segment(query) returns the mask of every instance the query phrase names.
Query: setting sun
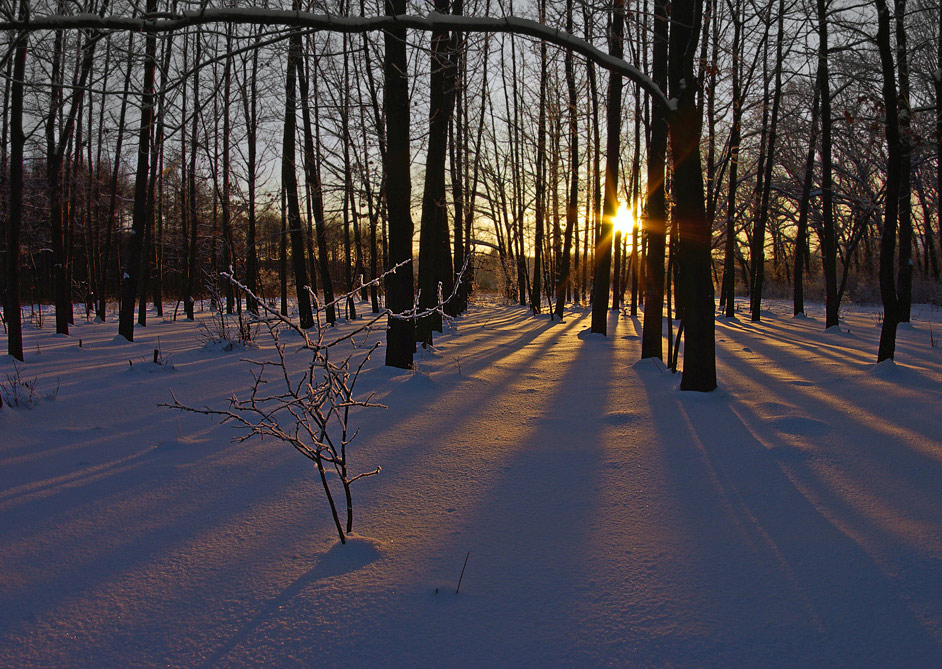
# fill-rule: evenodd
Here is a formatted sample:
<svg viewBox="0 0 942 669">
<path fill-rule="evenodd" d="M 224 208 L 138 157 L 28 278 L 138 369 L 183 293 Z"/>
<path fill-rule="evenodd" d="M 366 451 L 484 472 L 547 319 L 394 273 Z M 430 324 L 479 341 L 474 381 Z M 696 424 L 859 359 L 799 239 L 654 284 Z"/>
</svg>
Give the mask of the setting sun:
<svg viewBox="0 0 942 669">
<path fill-rule="evenodd" d="M 635 226 L 637 225 L 635 217 L 630 209 L 623 203 L 621 203 L 613 221 L 614 230 L 619 231 L 625 235 L 630 234 Z"/>
</svg>

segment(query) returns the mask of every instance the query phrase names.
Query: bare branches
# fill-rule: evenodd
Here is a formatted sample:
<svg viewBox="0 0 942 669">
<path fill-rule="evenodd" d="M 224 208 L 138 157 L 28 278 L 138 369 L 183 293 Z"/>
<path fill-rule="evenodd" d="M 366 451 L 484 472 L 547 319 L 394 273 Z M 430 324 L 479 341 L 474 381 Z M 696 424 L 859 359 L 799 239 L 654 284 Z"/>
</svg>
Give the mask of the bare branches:
<svg viewBox="0 0 942 669">
<path fill-rule="evenodd" d="M 314 463 L 341 542 L 345 543 L 347 534 L 352 531 L 353 510 L 350 486 L 354 481 L 380 473 L 381 467 L 351 474 L 348 468 L 347 448 L 359 432 L 350 428 L 351 409 L 384 406 L 372 401 L 372 396 L 361 398 L 355 395 L 356 382 L 379 342 L 365 348 L 354 339 L 361 334 L 368 334 L 379 316 L 350 332 L 337 333 L 322 318 L 322 309 L 314 298 L 314 327 L 307 330 L 269 306 L 233 277 L 230 269 L 223 277 L 255 299 L 267 317 L 259 321 L 266 327 L 276 354 L 275 360 L 258 361 L 246 360 L 252 367 L 253 383 L 247 397 L 231 396 L 225 408 L 192 407 L 171 394 L 172 402 L 162 405 L 172 409 L 211 416 L 223 423 L 231 423 L 242 432 L 234 441 L 241 442 L 255 436 L 268 436 L 286 444 Z M 301 349 L 311 356 L 298 372 L 288 358 L 282 335 L 287 330 L 301 337 Z M 328 470 L 335 473 L 344 491 L 346 523 L 342 525 L 339 511 L 327 477 Z M 343 341 L 351 342 L 354 350 L 334 360 L 330 354 L 331 348 Z"/>
<path fill-rule="evenodd" d="M 381 467 L 354 473 L 348 467 L 348 448 L 359 434 L 352 426 L 352 409 L 385 407 L 368 396 L 361 397 L 356 394 L 357 381 L 380 342 L 366 343 L 381 318 L 413 319 L 439 312 L 445 319 L 444 305 L 454 297 L 470 260 L 469 255 L 456 283 L 455 292 L 443 301 L 440 286 L 437 304 L 424 310 L 417 306 L 403 314 L 393 314 L 387 309 L 346 331 L 340 331 L 325 321 L 324 314 L 328 308 L 353 296 L 363 287 L 375 285 L 410 261 L 398 264 L 382 275 L 325 305 L 321 305 L 315 293 L 308 288 L 314 319 L 313 328 L 306 329 L 270 306 L 234 277 L 232 269 L 220 275 L 256 301 L 264 317 L 258 320 L 266 328 L 275 352 L 275 360 L 247 360 L 253 380 L 248 396 L 233 395 L 225 408 L 194 407 L 180 400 L 171 392 L 171 403 L 161 405 L 172 409 L 215 417 L 221 424 L 229 423 L 241 431 L 233 440 L 239 443 L 256 436 L 273 438 L 288 445 L 315 464 L 341 543 L 345 543 L 347 534 L 352 531 L 353 509 L 351 486 L 355 481 L 381 473 Z M 300 351 L 310 355 L 299 370 L 286 354 L 287 345 L 282 338 L 286 332 L 300 338 Z M 334 472 L 343 490 L 345 523 L 341 522 L 340 513 L 327 472 Z M 340 343 L 348 343 L 352 349 L 336 349 Z M 334 357 L 334 350 L 344 350 Z"/>
<path fill-rule="evenodd" d="M 586 41 L 564 31 L 532 20 L 511 16 L 497 18 L 449 15 L 432 12 L 425 16 L 404 15 L 361 17 L 352 17 L 263 8 L 204 8 L 197 10 L 169 13 L 164 12 L 132 17 L 114 15 L 106 16 L 84 13 L 72 15 L 50 15 L 31 17 L 25 20 L 9 17 L 0 23 L 0 30 L 17 30 L 25 32 L 56 29 L 96 29 L 106 31 L 116 30 L 151 33 L 176 31 L 188 27 L 219 23 L 286 26 L 345 33 L 361 33 L 384 30 L 398 27 L 429 32 L 443 30 L 448 31 L 506 33 L 530 36 L 575 52 L 606 69 L 634 81 L 651 96 L 655 103 L 668 110 L 676 106 L 655 83 L 639 69 L 620 58 L 608 54 Z"/>
</svg>

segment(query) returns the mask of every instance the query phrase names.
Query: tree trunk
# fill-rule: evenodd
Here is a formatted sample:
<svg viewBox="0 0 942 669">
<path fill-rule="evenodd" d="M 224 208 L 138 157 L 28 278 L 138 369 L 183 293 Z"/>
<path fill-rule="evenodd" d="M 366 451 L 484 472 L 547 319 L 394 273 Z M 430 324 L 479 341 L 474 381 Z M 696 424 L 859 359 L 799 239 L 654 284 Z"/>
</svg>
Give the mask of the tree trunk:
<svg viewBox="0 0 942 669">
<path fill-rule="evenodd" d="M 438 303 L 439 286 L 446 297 L 452 292 L 453 276 L 447 216 L 447 204 L 445 191 L 448 126 L 454 102 L 453 42 L 448 32 L 434 31 L 432 35 L 431 57 L 428 148 L 422 210 L 418 285 L 420 291 L 419 306 L 426 309 L 435 307 Z M 419 319 L 416 325 L 416 340 L 426 345 L 432 345 L 432 331 L 442 331 L 442 317 L 438 311 Z M 448 0 L 435 0 L 436 11 L 443 14 L 449 12 Z"/>
<path fill-rule="evenodd" d="M 156 61 L 156 35 L 148 33 L 145 38 L 145 55 L 140 127 L 138 147 L 132 222 L 132 229 L 127 242 L 119 312 L 119 334 L 129 341 L 133 341 L 134 331 L 134 306 L 137 295 L 137 279 L 140 269 L 141 253 L 146 220 L 147 190 L 149 174 L 150 142 L 151 130 L 154 119 L 154 81 Z M 147 13 L 157 12 L 157 0 L 147 0 Z"/>
<path fill-rule="evenodd" d="M 793 310 L 794 315 L 804 314 L 804 266 L 807 262 L 808 242 L 808 217 L 810 205 L 810 198 L 814 175 L 814 167 L 817 139 L 820 104 L 820 88 L 816 83 L 812 110 L 809 143 L 806 159 L 801 198 L 799 204 L 799 214 L 796 233 L 794 259 Z"/>
<path fill-rule="evenodd" d="M 568 98 L 568 130 L 570 139 L 569 182 L 569 190 L 566 208 L 566 223 L 563 244 L 562 257 L 557 267 L 555 316 L 562 321 L 567 291 L 570 284 L 570 260 L 574 229 L 577 223 L 578 211 L 579 181 L 578 177 L 579 171 L 578 112 L 575 81 L 574 60 L 572 51 L 566 51 L 564 66 Z M 571 33 L 573 28 L 573 0 L 567 0 L 566 17 L 566 30 Z"/>
<path fill-rule="evenodd" d="M 877 362 L 894 358 L 899 311 L 899 305 L 894 273 L 895 249 L 899 210 L 900 173 L 903 154 L 899 132 L 898 95 L 895 78 L 893 57 L 890 41 L 890 17 L 888 8 L 885 0 L 875 0 L 878 13 L 878 24 L 877 43 L 880 55 L 882 75 L 882 91 L 886 117 L 885 122 L 885 134 L 887 145 L 887 169 L 885 187 L 885 203 L 884 222 L 880 245 L 879 278 L 880 290 L 884 311 Z"/>
<path fill-rule="evenodd" d="M 606 164 L 603 213 L 599 237 L 596 242 L 595 263 L 593 278 L 593 296 L 591 332 L 607 335 L 608 304 L 607 300 L 611 277 L 613 220 L 617 210 L 617 184 L 620 146 L 622 78 L 613 74 L 609 81 L 607 121 Z M 623 54 L 624 12 L 624 0 L 613 0 L 610 40 L 610 54 L 620 59 Z"/>
<path fill-rule="evenodd" d="M 287 219 L 290 232 L 292 264 L 296 290 L 299 324 L 302 329 L 308 329 L 314 326 L 307 275 L 306 261 L 299 202 L 295 160 L 296 152 L 295 142 L 296 130 L 297 87 L 296 80 L 298 65 L 301 59 L 301 33 L 296 31 L 290 36 L 286 81 L 286 100 L 282 160 L 282 180 L 285 190 Z"/>
<path fill-rule="evenodd" d="M 899 224 L 899 256 L 897 285 L 898 323 L 908 323 L 911 319 L 913 273 L 913 232 L 911 204 L 912 190 L 912 157 L 914 149 L 914 142 L 911 123 L 909 68 L 907 50 L 907 38 L 905 26 L 906 0 L 895 0 L 895 18 L 899 106 L 898 114 L 900 146 L 899 203 L 898 208 Z M 942 157 L 937 157 L 937 161 L 942 161 Z"/>
<path fill-rule="evenodd" d="M 816 0 L 819 42 L 818 49 L 818 83 L 820 91 L 821 118 L 822 206 L 822 260 L 824 272 L 826 299 L 826 328 L 838 325 L 839 302 L 837 290 L 836 265 L 836 237 L 833 206 L 832 153 L 831 127 L 832 125 L 828 57 L 827 0 Z"/>
<path fill-rule="evenodd" d="M 753 279 L 750 292 L 751 302 L 751 321 L 758 322 L 761 317 L 761 303 L 765 274 L 765 233 L 767 227 L 770 207 L 771 185 L 777 137 L 777 127 L 782 91 L 782 80 L 785 0 L 779 0 L 776 48 L 776 57 L 774 69 L 774 82 L 771 112 L 771 117 L 769 122 L 764 171 L 763 186 L 760 197 L 760 204 L 754 236 Z"/>
<path fill-rule="evenodd" d="M 314 221 L 318 250 L 319 268 L 326 310 L 326 321 L 332 325 L 336 320 L 336 312 L 334 302 L 333 282 L 330 273 L 323 196 L 323 188 L 320 169 L 320 137 L 318 85 L 315 65 L 306 67 L 304 72 L 299 72 L 299 79 L 304 129 L 305 150 L 304 154 L 306 178 Z M 309 101 L 309 75 L 313 75 L 315 118 L 314 122 L 315 136 L 311 133 L 311 117 Z"/>
<path fill-rule="evenodd" d="M 408 67 L 406 49 L 406 28 L 397 28 L 384 31 L 384 65 L 386 129 L 387 146 L 385 167 L 387 188 L 388 232 L 388 250 L 390 266 L 407 263 L 386 277 L 387 309 L 394 314 L 407 312 L 413 305 L 413 284 L 412 251 L 413 223 L 411 217 L 411 183 L 410 172 Z M 388 324 L 385 365 L 407 369 L 412 367 L 415 348 L 414 325 L 413 320 L 390 317 Z M 406 10 L 406 0 L 385 0 L 386 15 L 403 14 Z"/>
<path fill-rule="evenodd" d="M 672 179 L 678 196 L 675 206 L 679 231 L 678 262 L 681 267 L 679 289 L 683 313 L 682 327 L 685 332 L 685 348 L 681 390 L 710 391 L 716 388 L 714 313 L 714 292 L 711 273 L 711 226 L 706 216 L 702 173 L 699 154 L 700 122 L 697 111 L 695 78 L 693 68 L 702 13 L 702 0 L 676 0 L 672 5 L 668 73 L 671 97 L 677 100 L 677 109 L 672 113 L 670 129 L 673 163 Z"/>
<path fill-rule="evenodd" d="M 665 170 L 668 123 L 667 113 L 658 105 L 653 105 L 650 116 L 651 129 L 647 165 L 647 192 L 644 221 L 647 240 L 644 310 L 641 359 L 654 357 L 663 359 L 663 318 L 665 278 L 666 213 Z M 668 50 L 668 33 L 667 0 L 654 0 L 654 18 L 652 76 L 657 85 L 665 90 L 667 82 Z"/>
<path fill-rule="evenodd" d="M 28 34 L 20 34 L 13 43 L 13 77 L 10 96 L 10 157 L 9 206 L 6 230 L 6 248 L 4 308 L 4 316 L 7 326 L 8 354 L 20 361 L 24 361 L 19 290 L 19 272 L 20 234 L 22 223 L 24 174 L 23 165 L 25 138 L 23 127 L 23 109 L 25 69 L 28 44 Z M 29 12 L 28 0 L 21 0 L 18 15 L 20 20 L 28 20 Z"/>
</svg>

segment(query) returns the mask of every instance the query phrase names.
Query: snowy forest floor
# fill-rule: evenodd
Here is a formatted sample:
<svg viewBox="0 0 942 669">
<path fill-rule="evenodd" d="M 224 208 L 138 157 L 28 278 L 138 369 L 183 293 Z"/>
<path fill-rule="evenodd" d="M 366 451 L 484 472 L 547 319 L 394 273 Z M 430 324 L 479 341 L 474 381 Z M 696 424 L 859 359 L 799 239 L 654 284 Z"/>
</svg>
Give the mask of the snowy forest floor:
<svg viewBox="0 0 942 669">
<path fill-rule="evenodd" d="M 641 320 L 612 312 L 608 337 L 588 334 L 589 313 L 573 309 L 562 324 L 485 298 L 438 337 L 433 352 L 420 352 L 415 373 L 384 368 L 380 349 L 357 386 L 389 408 L 360 410 L 350 458 L 358 471 L 382 466 L 382 474 L 354 484 L 356 539 L 340 547 L 310 461 L 273 439 L 231 443 L 237 431 L 210 418 L 159 408 L 174 393 L 185 403 L 223 408 L 233 392 L 245 396 L 251 380 L 244 358 L 271 359 L 270 341 L 244 352 L 205 349 L 196 324 L 151 318 L 132 345 L 115 338 L 116 324 L 77 323 L 69 337 L 27 326 L 21 379 L 35 379 L 41 400 L 31 409 L 0 409 L 0 666 L 593 666 L 939 666 L 942 662 L 942 350 L 929 341 L 942 339 L 942 311 L 925 305 L 914 308 L 912 324 L 900 328 L 896 361 L 875 365 L 880 311 L 848 305 L 839 331 L 823 331 L 823 307 L 812 305 L 809 318 L 791 318 L 789 304 L 770 302 L 761 322 L 717 319 L 718 391 L 681 394 L 678 377 L 651 360 L 639 363 Z M 11 357 L 1 356 L 0 384 L 16 373 Z M 158 340 L 166 365 L 150 362 Z M 454 591 L 469 552 L 459 595 Z"/>
</svg>

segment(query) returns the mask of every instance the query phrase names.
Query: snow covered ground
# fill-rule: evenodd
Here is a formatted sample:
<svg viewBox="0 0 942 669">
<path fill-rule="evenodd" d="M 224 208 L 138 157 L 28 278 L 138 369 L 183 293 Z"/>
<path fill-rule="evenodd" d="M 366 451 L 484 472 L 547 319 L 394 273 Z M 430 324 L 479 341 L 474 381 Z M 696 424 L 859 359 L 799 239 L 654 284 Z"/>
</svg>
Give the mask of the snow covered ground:
<svg viewBox="0 0 942 669">
<path fill-rule="evenodd" d="M 589 314 L 573 310 L 561 324 L 518 308 L 481 300 L 419 359 L 416 374 L 383 368 L 380 350 L 360 382 L 389 408 L 361 410 L 350 460 L 359 471 L 382 465 L 382 474 L 354 484 L 356 539 L 340 547 L 310 462 L 273 439 L 233 444 L 234 428 L 157 406 L 174 392 L 183 402 L 221 408 L 232 393 L 245 394 L 251 380 L 243 358 L 269 359 L 271 344 L 244 353 L 204 350 L 197 325 L 151 318 L 132 345 L 115 339 L 116 324 L 77 323 L 68 337 L 27 326 L 22 380 L 35 379 L 40 401 L 31 409 L 0 409 L 0 666 L 596 666 L 942 666 L 942 347 L 942 311 L 919 305 L 911 326 L 900 327 L 897 362 L 875 366 L 880 311 L 847 306 L 840 331 L 823 332 L 823 308 L 811 306 L 809 319 L 793 319 L 787 304 L 771 302 L 759 325 L 743 318 L 717 321 L 719 391 L 708 394 L 679 393 L 677 377 L 652 360 L 639 363 L 641 320 L 612 313 L 608 338 L 588 334 Z M 16 373 L 11 357 L 1 356 L 0 384 Z M 158 341 L 165 365 L 150 362 Z M 461 591 L 454 593 L 467 556 Z"/>
</svg>

